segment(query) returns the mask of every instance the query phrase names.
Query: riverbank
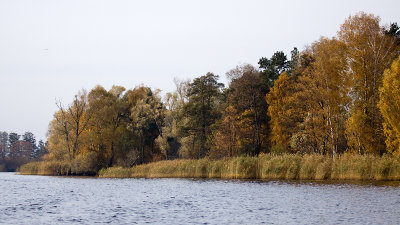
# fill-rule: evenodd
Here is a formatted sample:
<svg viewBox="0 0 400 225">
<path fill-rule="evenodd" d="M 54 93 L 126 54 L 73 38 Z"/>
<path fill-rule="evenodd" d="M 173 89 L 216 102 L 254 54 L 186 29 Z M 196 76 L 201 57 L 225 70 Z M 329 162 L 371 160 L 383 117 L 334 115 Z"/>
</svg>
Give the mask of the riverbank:
<svg viewBox="0 0 400 225">
<path fill-rule="evenodd" d="M 101 170 L 98 177 L 109 178 L 211 178 L 234 179 L 276 179 L 299 180 L 387 180 L 391 181 L 400 180 L 400 158 L 390 156 L 350 155 L 351 154 L 340 155 L 334 160 L 330 157 L 319 155 L 293 155 L 289 154 L 281 155 L 265 154 L 258 157 L 242 157 L 228 158 L 217 160 L 202 159 L 198 160 L 181 160 L 161 161 L 137 166 L 130 168 L 113 167 Z"/>
<path fill-rule="evenodd" d="M 207 158 L 196 160 L 181 159 L 175 160 L 167 160 L 141 165 L 135 166 L 131 168 L 113 167 L 103 169 L 98 172 L 98 176 L 104 178 L 210 178 L 233 179 L 275 179 L 298 180 L 379 180 L 396 181 L 400 180 L 400 157 L 387 156 L 359 155 L 343 154 L 334 159 L 328 156 L 314 154 L 310 155 L 300 155 L 286 154 L 282 155 L 268 154 L 264 154 L 257 157 L 241 157 L 227 158 L 216 160 L 211 160 Z M 21 167 L 19 173 L 26 175 L 95 175 L 95 171 L 91 169 L 83 164 L 78 164 L 71 166 L 65 163 L 51 161 L 53 162 L 39 162 L 29 163 Z"/>
<path fill-rule="evenodd" d="M 40 161 L 36 162 L 31 162 L 21 166 L 17 171 L 22 175 L 34 175 L 57 176 L 96 176 L 97 172 L 94 166 L 89 162 L 85 162 L 75 161 L 71 164 L 66 162 L 60 161 Z"/>
</svg>

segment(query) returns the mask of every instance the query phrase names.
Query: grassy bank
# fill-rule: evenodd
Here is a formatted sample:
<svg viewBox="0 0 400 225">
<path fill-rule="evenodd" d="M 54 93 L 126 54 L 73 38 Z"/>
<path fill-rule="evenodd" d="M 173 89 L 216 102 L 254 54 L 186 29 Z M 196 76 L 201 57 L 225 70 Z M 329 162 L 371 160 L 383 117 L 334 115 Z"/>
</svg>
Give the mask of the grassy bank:
<svg viewBox="0 0 400 225">
<path fill-rule="evenodd" d="M 60 175 L 93 176 L 97 174 L 97 167 L 94 155 L 89 155 L 85 156 L 81 156 L 77 158 L 71 162 L 59 161 L 46 161 L 32 162 L 22 165 L 19 169 L 20 174 L 27 175 L 51 175 L 55 176 Z"/>
<path fill-rule="evenodd" d="M 101 170 L 98 177 L 117 178 L 168 178 L 172 177 L 181 178 L 211 178 L 234 179 L 278 179 L 301 180 L 391 180 L 400 180 L 400 158 L 389 156 L 382 156 L 384 157 L 365 155 L 362 156 L 345 154 L 340 156 L 333 160 L 332 158 L 320 155 L 280 155 L 266 154 L 259 157 L 239 157 L 216 160 L 203 159 L 197 160 L 183 160 L 161 161 L 129 168 L 113 167 Z"/>
</svg>

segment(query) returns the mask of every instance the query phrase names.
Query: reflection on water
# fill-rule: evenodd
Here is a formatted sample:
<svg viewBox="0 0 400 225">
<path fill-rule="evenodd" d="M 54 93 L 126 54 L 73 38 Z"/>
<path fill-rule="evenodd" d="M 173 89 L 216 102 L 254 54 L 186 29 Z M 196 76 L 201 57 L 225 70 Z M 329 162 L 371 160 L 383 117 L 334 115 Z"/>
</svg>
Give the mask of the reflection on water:
<svg viewBox="0 0 400 225">
<path fill-rule="evenodd" d="M 93 224 L 97 223 L 134 224 L 152 223 L 157 224 L 397 224 L 400 220 L 400 190 L 398 182 L 387 183 L 381 182 L 324 182 L 240 181 L 210 180 L 182 179 L 112 179 L 27 176 L 16 175 L 12 173 L 0 173 L 0 192 L 1 196 L 0 211 L 0 223 L 9 224 Z"/>
</svg>

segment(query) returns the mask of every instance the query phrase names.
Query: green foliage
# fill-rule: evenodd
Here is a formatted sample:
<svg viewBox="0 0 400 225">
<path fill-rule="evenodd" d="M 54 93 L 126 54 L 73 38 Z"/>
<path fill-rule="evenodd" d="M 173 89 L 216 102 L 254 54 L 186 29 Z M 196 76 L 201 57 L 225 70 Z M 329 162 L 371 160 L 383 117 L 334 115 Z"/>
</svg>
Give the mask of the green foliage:
<svg viewBox="0 0 400 225">
<path fill-rule="evenodd" d="M 278 77 L 281 73 L 287 71 L 290 67 L 290 63 L 287 59 L 286 55 L 281 51 L 276 51 L 270 59 L 264 57 L 260 58 L 258 63 L 261 70 L 261 80 L 263 85 L 269 89 L 273 86 L 274 82 Z"/>
<path fill-rule="evenodd" d="M 186 150 L 194 152 L 187 155 L 190 157 L 200 158 L 205 156 L 209 149 L 209 145 L 207 145 L 207 140 L 211 132 L 211 126 L 220 116 L 220 112 L 217 110 L 221 95 L 221 89 L 224 85 L 222 83 L 218 83 L 218 76 L 208 72 L 206 75 L 194 79 L 192 83 L 190 83 L 188 93 L 189 100 L 183 107 L 183 112 L 186 122 L 181 128 L 181 133 L 183 137 L 192 137 L 190 141 L 192 142 L 192 148 Z"/>
<path fill-rule="evenodd" d="M 21 135 L 17 134 L 18 133 L 11 132 L 9 135 L 8 141 L 9 139 L 9 147 L 11 148 L 15 142 L 16 142 L 20 139 Z"/>
<path fill-rule="evenodd" d="M 396 22 L 392 23 L 391 22 L 389 29 L 387 30 L 385 30 L 385 34 L 389 36 L 394 37 L 396 39 L 396 43 L 399 47 L 400 43 L 400 28 Z"/>
</svg>

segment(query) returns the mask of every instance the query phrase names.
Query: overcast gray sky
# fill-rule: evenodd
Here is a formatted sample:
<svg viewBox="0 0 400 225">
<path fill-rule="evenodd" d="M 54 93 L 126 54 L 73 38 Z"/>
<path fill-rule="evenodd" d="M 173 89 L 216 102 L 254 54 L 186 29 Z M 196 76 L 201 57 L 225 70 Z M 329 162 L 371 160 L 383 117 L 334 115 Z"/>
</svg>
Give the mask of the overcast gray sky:
<svg viewBox="0 0 400 225">
<path fill-rule="evenodd" d="M 331 37 L 335 35 L 340 26 L 349 15 L 364 11 L 381 17 L 382 24 L 399 21 L 400 0 L 330 1 L 269 1 L 245 0 L 241 1 L 225 0 L 180 1 L 152 0 L 145 1 L 107 0 L 0 0 L 0 131 L 21 133 L 31 131 L 40 139 L 45 139 L 48 124 L 56 110 L 55 99 L 61 99 L 65 104 L 69 104 L 77 92 L 83 88 L 89 90 L 98 84 L 108 89 L 114 84 L 132 88 L 142 83 L 153 88 L 163 89 L 163 93 L 174 90 L 173 78 L 194 78 L 211 71 L 221 76 L 221 80 L 225 82 L 225 72 L 241 63 L 257 64 L 259 58 L 264 56 L 269 57 L 276 51 L 281 50 L 288 54 L 295 45 L 300 49 L 323 36 Z"/>
</svg>

